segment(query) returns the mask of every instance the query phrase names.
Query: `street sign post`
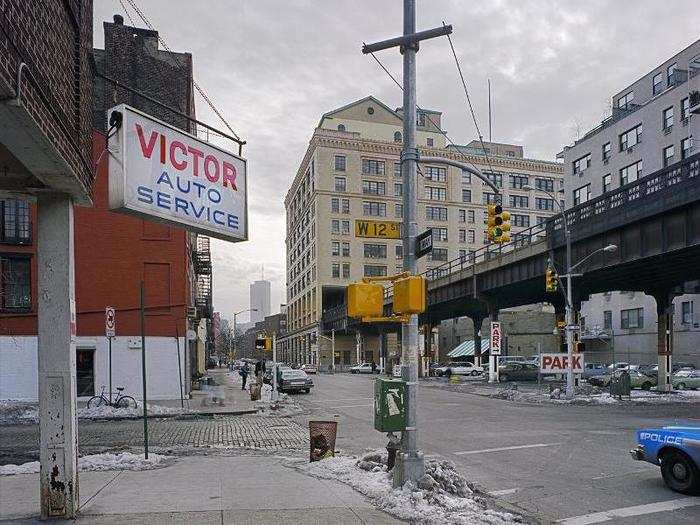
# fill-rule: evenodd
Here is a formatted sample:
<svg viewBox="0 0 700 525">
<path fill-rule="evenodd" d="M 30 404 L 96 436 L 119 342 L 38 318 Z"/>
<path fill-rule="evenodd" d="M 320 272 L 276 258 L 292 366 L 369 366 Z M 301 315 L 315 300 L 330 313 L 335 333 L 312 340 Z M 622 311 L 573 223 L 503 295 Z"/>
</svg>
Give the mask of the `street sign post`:
<svg viewBox="0 0 700 525">
<path fill-rule="evenodd" d="M 109 401 L 112 402 L 112 339 L 116 334 L 116 326 L 115 307 L 107 306 L 105 312 L 105 334 L 108 340 L 108 358 L 109 380 Z"/>
<path fill-rule="evenodd" d="M 492 321 L 491 324 L 490 351 L 489 383 L 498 382 L 498 358 L 501 354 L 502 335 L 501 328 L 501 323 L 498 321 Z"/>
<path fill-rule="evenodd" d="M 433 242 L 432 229 L 429 229 L 422 233 L 418 235 L 415 240 L 416 244 L 415 248 L 416 256 L 416 260 L 427 254 L 431 252 L 433 247 Z"/>
<path fill-rule="evenodd" d="M 374 238 L 401 239 L 401 230 L 400 223 L 395 221 L 381 221 L 373 220 L 355 219 L 355 237 Z"/>
</svg>

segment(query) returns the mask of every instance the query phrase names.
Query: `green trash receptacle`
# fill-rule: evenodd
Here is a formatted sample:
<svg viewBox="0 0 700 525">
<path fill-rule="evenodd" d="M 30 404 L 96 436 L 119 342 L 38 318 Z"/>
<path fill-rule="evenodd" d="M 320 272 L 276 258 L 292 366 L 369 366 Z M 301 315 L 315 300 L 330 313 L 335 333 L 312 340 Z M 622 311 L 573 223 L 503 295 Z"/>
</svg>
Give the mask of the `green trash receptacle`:
<svg viewBox="0 0 700 525">
<path fill-rule="evenodd" d="M 402 380 L 396 379 L 378 378 L 375 380 L 374 401 L 374 425 L 375 429 L 381 432 L 386 432 L 403 431 L 406 427 L 406 383 Z"/>
</svg>

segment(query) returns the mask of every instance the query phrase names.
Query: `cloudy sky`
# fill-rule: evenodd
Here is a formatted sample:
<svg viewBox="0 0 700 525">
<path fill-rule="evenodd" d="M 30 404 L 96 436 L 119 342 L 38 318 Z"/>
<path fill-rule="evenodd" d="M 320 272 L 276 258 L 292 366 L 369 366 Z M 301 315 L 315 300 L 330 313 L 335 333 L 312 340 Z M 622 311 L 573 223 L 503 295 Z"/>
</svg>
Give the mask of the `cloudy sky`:
<svg viewBox="0 0 700 525">
<path fill-rule="evenodd" d="M 401 104 L 401 92 L 373 60 L 360 52 L 362 42 L 371 42 L 398 35 L 402 29 L 402 0 L 140 0 L 136 2 L 173 51 L 192 52 L 195 77 L 231 125 L 248 143 L 243 153 L 249 160 L 249 203 L 250 241 L 234 244 L 214 240 L 214 308 L 225 316 L 249 306 L 249 283 L 263 273 L 272 283 L 273 314 L 285 300 L 285 226 L 284 197 L 321 114 L 372 93 L 393 108 Z M 453 38 L 483 133 L 487 127 L 487 78 L 492 81 L 493 140 L 524 144 L 526 156 L 551 160 L 562 147 L 592 127 L 609 111 L 610 96 L 700 37 L 700 13 L 695 0 L 487 0 L 417 0 L 417 29 L 436 27 L 444 21 L 454 26 Z M 466 142 L 476 137 L 446 38 L 424 42 L 418 56 L 418 104 L 442 111 L 444 128 L 456 142 Z M 118 0 L 94 0 L 94 46 L 103 47 L 103 22 L 124 11 Z M 402 72 L 399 51 L 383 51 L 379 57 L 397 77 Z M 201 98 L 196 100 L 199 119 L 224 129 Z M 139 27 L 145 27 L 129 7 L 129 13 Z"/>
</svg>

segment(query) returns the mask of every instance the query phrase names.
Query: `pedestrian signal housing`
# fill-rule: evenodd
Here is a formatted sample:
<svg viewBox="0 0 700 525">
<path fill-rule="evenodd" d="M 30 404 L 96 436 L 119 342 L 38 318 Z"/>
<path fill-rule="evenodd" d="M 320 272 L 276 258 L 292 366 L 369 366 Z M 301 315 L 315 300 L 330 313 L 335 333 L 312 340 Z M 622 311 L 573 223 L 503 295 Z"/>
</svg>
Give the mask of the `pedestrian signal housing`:
<svg viewBox="0 0 700 525">
<path fill-rule="evenodd" d="M 374 317 L 381 317 L 383 313 L 384 288 L 381 284 L 375 283 L 358 282 L 349 284 L 347 288 L 347 294 L 348 316 L 353 318 Z"/>
<path fill-rule="evenodd" d="M 490 241 L 498 243 L 504 243 L 510 241 L 510 213 L 503 210 L 503 207 L 499 204 L 491 205 L 487 205 L 487 236 Z"/>
<path fill-rule="evenodd" d="M 410 276 L 399 279 L 394 282 L 394 289 L 393 310 L 394 314 L 402 315 L 411 314 L 418 314 L 424 312 L 426 307 L 426 286 L 425 279 L 421 276 Z"/>
</svg>

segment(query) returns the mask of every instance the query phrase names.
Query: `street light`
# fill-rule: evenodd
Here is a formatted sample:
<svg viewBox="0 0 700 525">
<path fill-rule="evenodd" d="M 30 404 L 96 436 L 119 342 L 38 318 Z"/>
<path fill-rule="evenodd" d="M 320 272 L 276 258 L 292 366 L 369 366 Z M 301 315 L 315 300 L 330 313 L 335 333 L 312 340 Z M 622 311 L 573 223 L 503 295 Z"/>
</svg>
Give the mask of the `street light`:
<svg viewBox="0 0 700 525">
<path fill-rule="evenodd" d="M 236 319 L 237 315 L 248 312 L 257 312 L 259 309 L 253 308 L 251 309 L 245 309 L 238 312 L 233 313 L 233 326 L 232 349 L 232 357 L 235 357 L 236 353 L 236 347 L 235 349 L 236 339 Z"/>
<path fill-rule="evenodd" d="M 562 217 L 565 235 L 566 247 L 566 289 L 566 332 L 567 360 L 568 364 L 567 369 L 566 398 L 571 400 L 574 396 L 574 383 L 572 362 L 573 358 L 573 331 L 571 328 L 573 324 L 573 310 L 572 287 L 573 270 L 578 267 L 598 253 L 605 252 L 609 252 L 617 250 L 617 245 L 609 245 L 593 252 L 573 266 L 571 259 L 571 236 L 565 211 L 563 206 L 553 193 L 541 188 L 536 188 L 528 184 L 523 185 L 521 189 L 526 190 L 540 191 L 546 194 L 556 203 Z"/>
</svg>

